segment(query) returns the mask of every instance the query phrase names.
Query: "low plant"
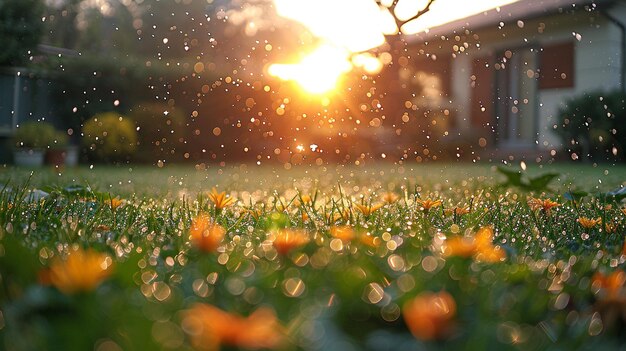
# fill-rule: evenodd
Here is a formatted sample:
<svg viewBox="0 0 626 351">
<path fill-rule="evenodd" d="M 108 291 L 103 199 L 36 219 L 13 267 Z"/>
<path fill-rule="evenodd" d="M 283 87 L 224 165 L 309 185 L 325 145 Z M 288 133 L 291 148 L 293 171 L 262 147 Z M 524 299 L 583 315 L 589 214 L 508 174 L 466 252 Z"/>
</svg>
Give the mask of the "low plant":
<svg viewBox="0 0 626 351">
<path fill-rule="evenodd" d="M 106 161 L 117 162 L 128 161 L 132 158 L 136 151 L 138 137 L 135 125 L 130 119 L 126 118 L 115 112 L 108 112 L 96 115 L 85 123 L 82 130 L 83 139 L 82 144 L 87 149 L 87 153 L 90 158 L 96 161 Z"/>
<path fill-rule="evenodd" d="M 13 138 L 15 147 L 19 148 L 36 149 L 44 148 L 48 147 L 54 143 L 56 136 L 56 131 L 53 125 L 47 122 L 36 122 L 27 122 L 19 126 L 16 130 Z"/>
</svg>

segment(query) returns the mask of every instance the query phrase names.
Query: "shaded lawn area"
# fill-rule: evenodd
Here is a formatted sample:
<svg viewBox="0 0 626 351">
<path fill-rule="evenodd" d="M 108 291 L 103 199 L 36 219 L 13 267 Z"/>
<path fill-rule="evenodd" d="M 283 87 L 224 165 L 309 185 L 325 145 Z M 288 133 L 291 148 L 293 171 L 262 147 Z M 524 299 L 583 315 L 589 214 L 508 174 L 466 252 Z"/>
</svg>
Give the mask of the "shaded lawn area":
<svg viewBox="0 0 626 351">
<path fill-rule="evenodd" d="M 327 191 L 339 185 L 350 188 L 355 186 L 375 191 L 399 191 L 401 187 L 412 191 L 416 185 L 426 190 L 447 190 L 451 187 L 478 188 L 492 187 L 504 181 L 505 177 L 496 171 L 496 165 L 488 164 L 453 163 L 413 164 L 398 165 L 381 163 L 358 167 L 339 165 L 293 167 L 287 171 L 279 165 L 270 166 L 250 164 L 222 167 L 216 165 L 203 169 L 197 169 L 192 165 L 174 165 L 161 168 L 143 165 L 123 166 L 98 165 L 64 169 L 44 168 L 32 170 L 9 167 L 0 168 L 0 183 L 23 184 L 30 178 L 30 187 L 82 185 L 89 185 L 97 191 L 110 192 L 113 196 L 132 197 L 165 197 L 171 199 L 179 199 L 183 196 L 192 196 L 215 187 L 228 191 L 262 191 L 272 193 L 279 193 L 296 188 L 306 192 L 315 189 Z M 580 189 L 591 193 L 611 190 L 626 184 L 626 165 L 557 163 L 550 165 L 529 165 L 526 173 L 531 176 L 552 172 L 561 174 L 551 182 L 550 188 L 560 195 L 569 189 Z M 517 165 L 507 168 L 516 171 L 522 169 Z"/>
</svg>

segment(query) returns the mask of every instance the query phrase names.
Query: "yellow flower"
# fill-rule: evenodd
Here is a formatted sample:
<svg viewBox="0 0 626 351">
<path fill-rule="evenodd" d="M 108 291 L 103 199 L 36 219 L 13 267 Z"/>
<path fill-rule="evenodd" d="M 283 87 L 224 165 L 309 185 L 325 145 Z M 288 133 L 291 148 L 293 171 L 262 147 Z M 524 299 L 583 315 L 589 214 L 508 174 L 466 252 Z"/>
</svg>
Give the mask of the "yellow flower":
<svg viewBox="0 0 626 351">
<path fill-rule="evenodd" d="M 292 229 L 281 229 L 273 233 L 274 239 L 272 243 L 278 253 L 282 255 L 286 255 L 291 251 L 302 246 L 306 245 L 310 240 L 309 236 L 306 231 L 302 230 Z"/>
<path fill-rule="evenodd" d="M 601 218 L 599 217 L 595 219 L 591 219 L 586 217 L 578 217 L 577 221 L 583 228 L 590 229 L 596 226 L 602 222 Z"/>
<path fill-rule="evenodd" d="M 191 339 L 192 346 L 198 350 L 217 350 L 221 345 L 226 346 L 245 349 L 276 349 L 284 340 L 285 330 L 278 320 L 273 310 L 266 307 L 259 308 L 247 317 L 229 313 L 211 305 L 198 303 L 183 313 L 182 325 L 184 330 L 188 332 Z"/>
<path fill-rule="evenodd" d="M 499 262 L 506 258 L 506 254 L 504 250 L 498 246 L 493 246 L 493 229 L 489 226 L 480 228 L 474 236 L 475 237 L 466 237 L 458 236 L 447 239 L 444 248 L 444 257 L 454 256 L 468 258 L 473 257 L 478 261 L 492 263 Z"/>
<path fill-rule="evenodd" d="M 216 209 L 219 210 L 232 205 L 235 201 L 235 199 L 231 197 L 227 197 L 225 192 L 218 193 L 217 189 L 213 188 L 209 194 L 208 193 L 209 198 L 214 204 Z"/>
<path fill-rule="evenodd" d="M 204 252 L 214 252 L 224 238 L 226 230 L 218 224 L 212 223 L 209 215 L 205 213 L 200 213 L 192 222 L 190 229 L 190 238 L 195 247 Z"/>
<path fill-rule="evenodd" d="M 551 211 L 552 208 L 560 206 L 558 203 L 553 201 L 549 199 L 544 199 L 532 198 L 532 197 L 527 201 L 528 207 L 533 211 L 541 210 L 547 214 L 545 215 L 550 215 Z"/>
<path fill-rule="evenodd" d="M 104 254 L 89 250 L 78 249 L 69 253 L 65 260 L 57 259 L 52 263 L 48 272 L 48 276 L 49 282 L 65 294 L 71 294 L 93 290 L 106 278 L 111 274 L 112 268 L 112 261 L 110 257 Z"/>
<path fill-rule="evenodd" d="M 438 293 L 426 292 L 422 293 L 403 305 L 402 311 L 404 319 L 411 333 L 418 339 L 425 340 L 441 339 L 449 335 L 453 325 L 453 321 L 456 313 L 456 304 L 454 299 L 448 292 L 442 291 Z"/>
<path fill-rule="evenodd" d="M 342 242 L 347 243 L 354 239 L 355 237 L 355 233 L 352 227 L 348 226 L 332 226 L 330 229 L 330 233 L 332 237 L 336 238 L 341 240 Z"/>
<path fill-rule="evenodd" d="M 366 217 L 368 217 L 383 206 L 382 204 L 368 205 L 356 204 L 357 209 Z"/>
<path fill-rule="evenodd" d="M 442 205 L 442 201 L 440 200 L 433 200 L 429 198 L 428 198 L 424 200 L 418 198 L 417 202 L 420 206 L 422 211 L 427 212 L 432 208 L 434 208 L 438 207 Z"/>
<path fill-rule="evenodd" d="M 383 194 L 382 198 L 385 203 L 390 204 L 395 203 L 399 198 L 400 197 L 396 194 L 392 192 L 385 192 L 387 193 Z"/>
</svg>

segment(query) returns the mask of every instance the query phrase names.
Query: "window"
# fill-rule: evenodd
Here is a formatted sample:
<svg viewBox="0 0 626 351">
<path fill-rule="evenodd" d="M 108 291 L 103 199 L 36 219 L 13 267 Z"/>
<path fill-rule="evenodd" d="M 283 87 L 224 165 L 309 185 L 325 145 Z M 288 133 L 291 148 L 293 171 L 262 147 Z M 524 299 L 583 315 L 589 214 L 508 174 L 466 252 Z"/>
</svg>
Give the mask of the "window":
<svg viewBox="0 0 626 351">
<path fill-rule="evenodd" d="M 570 88 L 574 87 L 574 42 L 561 43 L 544 46 L 540 54 L 540 70 L 539 89 Z"/>
</svg>

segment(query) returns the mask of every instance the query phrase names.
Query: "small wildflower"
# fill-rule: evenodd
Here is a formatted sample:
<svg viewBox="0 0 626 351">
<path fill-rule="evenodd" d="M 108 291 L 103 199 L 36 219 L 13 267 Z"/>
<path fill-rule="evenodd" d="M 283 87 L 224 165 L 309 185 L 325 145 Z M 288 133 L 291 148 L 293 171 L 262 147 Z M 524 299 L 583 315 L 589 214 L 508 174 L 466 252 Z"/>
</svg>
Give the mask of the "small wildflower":
<svg viewBox="0 0 626 351">
<path fill-rule="evenodd" d="M 209 215 L 205 213 L 200 213 L 192 222 L 190 229 L 190 238 L 195 247 L 204 252 L 214 252 L 224 238 L 226 230 L 218 224 L 212 223 Z"/>
<path fill-rule="evenodd" d="M 348 226 L 332 226 L 330 229 L 330 233 L 332 237 L 340 239 L 341 241 L 345 243 L 349 242 L 355 238 L 355 233 L 352 227 Z"/>
<path fill-rule="evenodd" d="M 626 283 L 626 272 L 621 270 L 617 270 L 608 275 L 605 275 L 600 272 L 595 273 L 592 279 L 592 287 L 601 299 L 616 299 L 619 297 L 623 297 L 624 293 L 624 286 Z"/>
<path fill-rule="evenodd" d="M 258 221 L 263 213 L 262 210 L 258 209 L 247 209 L 245 212 L 249 214 L 251 216 L 256 220 Z"/>
<path fill-rule="evenodd" d="M 442 205 L 442 201 L 440 200 L 433 200 L 429 198 L 428 198 L 424 200 L 418 198 L 417 202 L 420 206 L 422 211 L 427 212 L 432 208 L 434 208 L 438 207 Z"/>
<path fill-rule="evenodd" d="M 297 198 L 294 202 L 294 205 L 297 207 L 301 207 L 304 205 L 308 205 L 312 203 L 312 200 L 310 196 L 308 195 L 303 195 L 299 198 L 301 198 L 302 202 L 298 199 Z"/>
<path fill-rule="evenodd" d="M 235 199 L 231 197 L 226 196 L 225 192 L 218 193 L 217 189 L 215 188 L 214 187 L 208 195 L 210 200 L 214 203 L 215 207 L 217 210 L 221 210 L 226 207 L 230 206 L 235 203 Z"/>
<path fill-rule="evenodd" d="M 546 215 L 550 215 L 551 211 L 552 208 L 560 206 L 559 203 L 556 202 L 549 199 L 543 199 L 533 198 L 531 197 L 527 202 L 527 203 L 529 207 L 532 211 L 542 210 Z"/>
<path fill-rule="evenodd" d="M 366 217 L 368 217 L 373 213 L 375 212 L 383 206 L 382 204 L 368 205 L 356 204 L 357 209 Z"/>
<path fill-rule="evenodd" d="M 402 311 L 404 319 L 411 333 L 418 339 L 425 340 L 441 339 L 450 334 L 456 312 L 456 304 L 454 299 L 448 292 L 442 291 L 438 293 L 426 292 L 421 294 L 404 304 Z"/>
<path fill-rule="evenodd" d="M 291 251 L 302 246 L 306 245 L 310 240 L 309 236 L 304 230 L 288 229 L 281 229 L 273 233 L 274 238 L 272 243 L 278 253 L 282 255 L 286 255 Z"/>
<path fill-rule="evenodd" d="M 116 198 L 111 198 L 111 199 L 106 201 L 106 204 L 112 208 L 110 209 L 116 210 L 116 209 L 125 205 L 125 200 L 120 199 L 119 197 L 114 197 Z"/>
<path fill-rule="evenodd" d="M 457 216 L 461 216 L 469 213 L 470 211 L 468 207 L 455 207 L 453 208 L 444 210 L 447 215 L 449 215 L 453 214 Z"/>
<path fill-rule="evenodd" d="M 183 329 L 189 332 L 192 346 L 199 350 L 216 350 L 222 346 L 226 346 L 245 349 L 276 349 L 284 340 L 284 328 L 278 320 L 273 310 L 266 307 L 259 308 L 247 317 L 243 317 L 235 314 L 229 313 L 211 305 L 198 303 L 194 305 L 188 310 L 184 312 L 182 321 Z"/>
<path fill-rule="evenodd" d="M 385 203 L 390 204 L 395 203 L 397 200 L 398 202 L 399 197 L 398 195 L 392 192 L 385 192 L 387 193 L 383 194 L 382 199 Z"/>
<path fill-rule="evenodd" d="M 617 225 L 615 222 L 611 221 L 612 222 L 606 222 L 604 226 L 605 232 L 609 234 L 615 233 L 617 230 Z"/>
<path fill-rule="evenodd" d="M 595 227 L 602 222 L 601 218 L 599 217 L 595 219 L 593 219 L 585 217 L 578 217 L 577 221 L 582 227 L 586 229 L 590 229 Z"/>
<path fill-rule="evenodd" d="M 64 260 L 56 259 L 49 268 L 47 280 L 54 286 L 65 294 L 71 294 L 93 290 L 106 278 L 111 274 L 112 268 L 112 261 L 110 257 L 105 254 L 89 250 L 78 249 L 70 252 Z"/>
<path fill-rule="evenodd" d="M 447 239 L 444 248 L 444 256 L 448 257 L 453 256 L 466 258 L 473 257 L 478 261 L 483 262 L 494 263 L 502 261 L 506 256 L 505 251 L 498 246 L 493 246 L 493 229 L 488 226 L 478 230 L 474 237 L 457 236 Z"/>
<path fill-rule="evenodd" d="M 358 238 L 361 243 L 365 245 L 373 248 L 377 248 L 380 244 L 380 239 L 368 233 L 362 233 Z"/>
<path fill-rule="evenodd" d="M 333 223 L 337 222 L 341 220 L 345 220 L 347 221 L 350 217 L 350 213 L 347 209 L 342 212 L 336 212 L 328 213 L 327 212 L 326 217 L 329 222 Z"/>
</svg>

